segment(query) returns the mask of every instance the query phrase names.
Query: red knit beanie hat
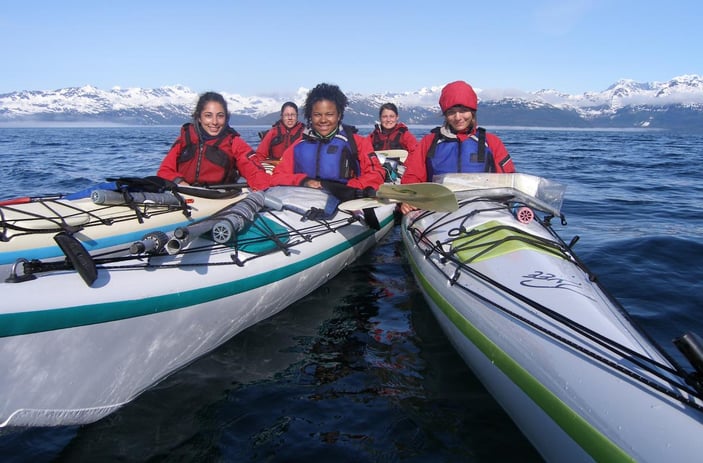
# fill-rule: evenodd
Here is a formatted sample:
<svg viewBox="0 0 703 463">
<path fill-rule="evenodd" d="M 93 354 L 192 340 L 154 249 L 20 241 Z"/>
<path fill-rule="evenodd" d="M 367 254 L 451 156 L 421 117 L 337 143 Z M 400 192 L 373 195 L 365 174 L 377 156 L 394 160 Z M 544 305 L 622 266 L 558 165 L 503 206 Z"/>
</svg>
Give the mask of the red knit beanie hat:
<svg viewBox="0 0 703 463">
<path fill-rule="evenodd" d="M 444 86 L 441 92 L 439 103 L 442 113 L 444 113 L 451 108 L 458 105 L 463 106 L 475 111 L 477 110 L 478 103 L 476 94 L 472 87 L 467 83 L 463 81 L 454 81 Z"/>
</svg>

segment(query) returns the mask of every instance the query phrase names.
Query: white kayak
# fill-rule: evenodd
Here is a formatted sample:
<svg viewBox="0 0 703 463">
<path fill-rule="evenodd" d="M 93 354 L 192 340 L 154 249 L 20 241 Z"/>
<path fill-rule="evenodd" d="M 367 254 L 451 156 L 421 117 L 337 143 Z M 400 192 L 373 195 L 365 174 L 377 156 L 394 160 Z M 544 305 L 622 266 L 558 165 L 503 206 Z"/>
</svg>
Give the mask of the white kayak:
<svg viewBox="0 0 703 463">
<path fill-rule="evenodd" d="M 214 217 L 174 230 L 161 251 L 141 241 L 111 254 L 90 255 L 77 241 L 61 233 L 66 259 L 59 262 L 28 261 L 14 279 L 0 281 L 0 411 L 0 427 L 18 427 L 73 425 L 93 422 L 109 414 L 173 372 L 209 352 L 248 327 L 280 311 L 328 281 L 384 237 L 393 227 L 393 205 L 355 214 L 337 211 L 331 197 L 321 191 L 294 187 L 276 187 L 264 193 L 255 192 Z M 135 256 L 129 252 L 148 249 Z"/>
<path fill-rule="evenodd" d="M 691 462 L 703 459 L 703 389 L 701 385 L 700 357 L 689 353 L 701 350 L 700 339 L 691 333 L 677 339 L 677 345 L 696 369 L 688 372 L 641 330 L 552 229 L 550 220 L 565 220 L 559 212 L 565 187 L 557 183 L 525 174 L 451 174 L 437 180 L 456 192 L 459 210 L 449 213 L 414 211 L 404 217 L 401 232 L 412 271 L 439 324 L 463 359 L 547 461 L 562 462 L 598 461 Z"/>
<path fill-rule="evenodd" d="M 78 239 L 91 252 L 109 249 L 115 246 L 136 241 L 155 231 L 168 232 L 214 214 L 236 200 L 241 188 L 230 190 L 190 187 L 156 193 L 137 191 L 137 187 L 127 189 L 123 184 L 115 190 L 113 181 L 71 194 L 29 198 L 18 198 L 0 201 L 0 272 L 5 273 L 7 269 L 19 259 L 46 259 L 62 257 L 62 251 L 52 237 L 63 230 Z M 134 182 L 141 179 L 124 179 Z"/>
</svg>

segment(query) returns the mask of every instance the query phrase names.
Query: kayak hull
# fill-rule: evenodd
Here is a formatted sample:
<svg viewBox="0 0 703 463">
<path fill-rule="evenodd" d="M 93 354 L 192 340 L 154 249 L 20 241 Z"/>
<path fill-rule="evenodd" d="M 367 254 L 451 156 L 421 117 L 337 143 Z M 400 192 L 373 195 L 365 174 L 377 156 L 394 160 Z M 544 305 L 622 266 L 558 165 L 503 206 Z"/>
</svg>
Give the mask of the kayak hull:
<svg viewBox="0 0 703 463">
<path fill-rule="evenodd" d="M 703 441 L 695 437 L 703 428 L 703 401 L 675 374 L 667 356 L 641 331 L 619 305 L 609 297 L 563 242 L 538 220 L 522 224 L 505 202 L 474 196 L 461 202 L 459 211 L 450 214 L 415 211 L 404 218 L 401 232 L 412 272 L 440 326 L 463 359 L 547 461 L 696 461 L 703 452 Z M 656 375 L 643 366 L 639 357 L 652 361 Z M 615 350 L 599 341 L 605 337 L 619 346 Z"/>
<path fill-rule="evenodd" d="M 0 388 L 0 427 L 19 427 L 73 425 L 93 422 L 109 414 L 170 374 L 219 346 L 246 328 L 277 313 L 331 279 L 384 237 L 393 226 L 393 206 L 376 210 L 381 228 L 375 231 L 342 211 L 328 221 L 301 221 L 301 215 L 290 211 L 267 211 L 251 226 L 260 228 L 260 235 L 248 239 L 252 247 L 227 245 L 215 246 L 206 238 L 197 238 L 179 254 L 143 257 L 135 261 L 98 265 L 98 278 L 89 286 L 72 270 L 50 272 L 20 283 L 1 283 L 3 297 L 0 306 L 0 367 L 5 373 Z"/>
</svg>

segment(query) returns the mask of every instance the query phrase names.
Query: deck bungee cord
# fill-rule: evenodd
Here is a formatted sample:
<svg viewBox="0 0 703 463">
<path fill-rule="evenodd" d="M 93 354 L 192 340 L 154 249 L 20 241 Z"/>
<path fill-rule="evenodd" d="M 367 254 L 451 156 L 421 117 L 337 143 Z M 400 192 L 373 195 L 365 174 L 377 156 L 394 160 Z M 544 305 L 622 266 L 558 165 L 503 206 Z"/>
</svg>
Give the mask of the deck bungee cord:
<svg viewBox="0 0 703 463">
<path fill-rule="evenodd" d="M 0 201 L 0 241 L 7 242 L 16 237 L 29 235 L 54 233 L 64 231 L 70 234 L 96 226 L 109 226 L 119 223 L 134 220 L 141 224 L 153 217 L 169 213 L 180 212 L 186 219 L 190 219 L 193 211 L 199 209 L 198 200 L 216 200 L 225 203 L 240 196 L 246 184 L 231 184 L 196 187 L 192 186 L 162 185 L 148 177 L 144 179 L 136 178 L 108 179 L 108 182 L 75 193 L 29 197 Z"/>
<path fill-rule="evenodd" d="M 72 233 L 94 226 L 108 226 L 118 223 L 137 219 L 141 223 L 146 219 L 159 215 L 183 210 L 180 206 L 165 204 L 154 204 L 146 203 L 139 205 L 138 211 L 133 208 L 125 209 L 125 205 L 106 205 L 91 209 L 83 208 L 55 199 L 36 201 L 46 209 L 45 213 L 24 210 L 11 206 L 0 206 L 0 241 L 7 242 L 19 236 L 44 233 L 55 233 L 60 230 Z M 113 215 L 109 217 L 101 217 L 101 213 L 109 210 L 116 211 L 124 210 L 123 214 Z M 40 222 L 52 224 L 54 226 L 43 226 L 33 225 Z M 6 213 L 13 212 L 18 216 L 10 219 Z M 63 214 L 58 208 L 64 209 Z M 17 233 L 8 233 L 12 231 Z"/>
<path fill-rule="evenodd" d="M 231 235 L 231 239 L 224 242 L 213 241 L 205 245 L 193 246 L 188 244 L 174 252 L 166 252 L 163 243 L 160 248 L 152 243 L 154 235 L 149 233 L 143 240 L 122 248 L 113 249 L 107 252 L 90 254 L 91 260 L 97 270 L 174 268 L 185 267 L 233 265 L 241 266 L 253 259 L 279 252 L 289 256 L 291 248 L 324 235 L 335 232 L 362 219 L 354 216 L 341 217 L 332 220 L 321 218 L 311 219 L 300 214 L 300 220 L 305 226 L 293 226 L 274 210 L 265 209 L 267 220 L 263 220 L 264 215 L 257 212 L 245 221 L 241 227 L 260 232 L 252 236 L 241 236 L 235 233 Z M 70 259 L 54 262 L 22 259 L 20 263 L 24 271 L 20 272 L 14 266 L 8 281 L 21 282 L 38 273 L 66 270 L 77 270 L 80 265 Z M 152 258 L 166 255 L 183 256 L 200 253 L 204 251 L 219 252 L 225 251 L 232 252 L 230 262 L 152 262 Z M 202 222 L 217 223 L 222 219 L 217 215 Z M 265 244 L 274 244 L 258 252 L 256 247 Z M 162 233 L 159 240 L 173 240 Z M 275 231 L 273 226 L 284 227 L 285 231 Z M 242 259 L 241 252 L 245 252 L 249 255 Z"/>
<path fill-rule="evenodd" d="M 659 352 L 674 368 L 661 363 L 596 332 L 589 328 L 504 285 L 469 265 L 492 251 L 511 242 L 520 242 L 571 262 L 587 274 L 589 278 L 629 321 L 633 321 L 623 307 L 597 282 L 597 278 L 576 256 L 571 249 L 552 228 L 550 222 L 553 214 L 541 219 L 535 214 L 534 219 L 553 237 L 554 241 L 534 236 L 513 226 L 497 225 L 478 230 L 474 229 L 468 230 L 464 225 L 468 219 L 482 213 L 503 210 L 513 210 L 515 203 L 511 198 L 501 198 L 502 205 L 476 209 L 458 217 L 445 214 L 421 231 L 413 225 L 433 213 L 422 212 L 408 222 L 407 229 L 428 262 L 446 277 L 450 285 L 461 289 L 514 319 L 583 354 L 671 398 L 703 413 L 703 390 L 700 383 L 699 372 L 689 373 L 682 367 L 645 332 L 641 333 L 657 348 Z M 628 361 L 632 366 L 623 365 L 598 353 L 593 349 L 569 339 L 489 298 L 459 282 L 462 271 L 469 274 L 537 311 L 573 333 L 583 337 Z M 456 227 L 448 231 L 446 240 L 432 242 L 428 237 L 433 231 L 450 226 L 455 223 Z M 476 197 L 459 203 L 460 207 L 471 202 L 489 201 L 495 203 L 497 199 Z M 451 275 L 441 266 L 451 261 L 455 268 Z M 471 256 L 466 258 L 458 257 L 461 251 L 472 251 Z M 429 258 L 435 252 L 439 257 L 437 261 Z M 509 232 L 508 236 L 499 236 L 501 231 Z M 463 242 L 454 245 L 458 237 Z M 563 214 L 560 219 L 565 223 Z M 642 372 L 635 371 L 638 367 Z"/>
</svg>

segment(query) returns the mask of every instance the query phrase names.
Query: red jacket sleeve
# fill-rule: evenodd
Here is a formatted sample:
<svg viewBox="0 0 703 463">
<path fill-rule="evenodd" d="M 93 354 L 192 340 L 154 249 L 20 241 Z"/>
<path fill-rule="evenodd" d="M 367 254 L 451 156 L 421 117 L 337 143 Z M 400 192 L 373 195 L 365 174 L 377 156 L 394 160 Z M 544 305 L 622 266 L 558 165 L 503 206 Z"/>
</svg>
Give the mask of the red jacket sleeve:
<svg viewBox="0 0 703 463">
<path fill-rule="evenodd" d="M 372 144 L 373 147 L 373 135 L 375 131 L 376 130 L 372 130 L 371 132 L 364 137 L 365 138 Z"/>
<path fill-rule="evenodd" d="M 279 162 L 274 169 L 271 176 L 271 186 L 277 186 L 279 185 L 284 186 L 289 185 L 300 186 L 307 177 L 306 174 L 294 173 L 294 147 L 303 140 L 299 139 L 285 150 Z"/>
<path fill-rule="evenodd" d="M 426 156 L 434 138 L 434 134 L 430 133 L 423 137 L 413 150 L 408 150 L 409 152 L 407 159 L 404 163 L 405 171 L 401 179 L 401 184 L 418 183 L 427 182 Z"/>
<path fill-rule="evenodd" d="M 274 137 L 276 133 L 276 129 L 269 129 L 259 144 L 254 155 L 253 154 L 252 159 L 259 163 L 267 159 L 268 159 L 271 142 Z"/>
<path fill-rule="evenodd" d="M 487 143 L 493 155 L 494 165 L 496 173 L 514 173 L 516 170 L 513 162 L 508 152 L 501 139 L 496 134 L 486 133 L 486 137 Z"/>
<path fill-rule="evenodd" d="M 233 138 L 231 149 L 235 159 L 236 165 L 240 173 L 247 181 L 249 187 L 255 190 L 264 190 L 270 186 L 270 176 L 264 169 L 253 162 L 250 158 L 254 150 L 239 136 Z"/>
<path fill-rule="evenodd" d="M 401 146 L 409 153 L 416 149 L 418 143 L 416 137 L 408 130 L 402 134 L 400 141 Z"/>
<path fill-rule="evenodd" d="M 357 145 L 360 168 L 360 176 L 353 178 L 348 181 L 347 186 L 354 188 L 362 189 L 369 187 L 376 189 L 383 183 L 385 176 L 385 172 L 374 152 L 370 141 L 365 137 L 355 134 L 355 141 Z M 294 173 L 294 148 L 301 140 L 299 139 L 284 152 L 280 162 L 276 165 L 271 178 L 271 185 L 301 185 L 307 177 L 305 173 Z"/>
<path fill-rule="evenodd" d="M 354 188 L 363 189 L 369 187 L 377 190 L 384 181 L 385 177 L 385 170 L 381 165 L 374 151 L 372 144 L 367 137 L 356 134 L 353 135 L 357 146 L 360 169 L 360 176 L 353 178 L 348 181 L 347 186 Z"/>
<path fill-rule="evenodd" d="M 170 181 L 183 176 L 177 169 L 177 162 L 179 153 L 181 153 L 185 146 L 185 140 L 184 131 L 182 128 L 179 136 L 176 140 L 163 160 L 157 172 L 157 176 Z"/>
</svg>

